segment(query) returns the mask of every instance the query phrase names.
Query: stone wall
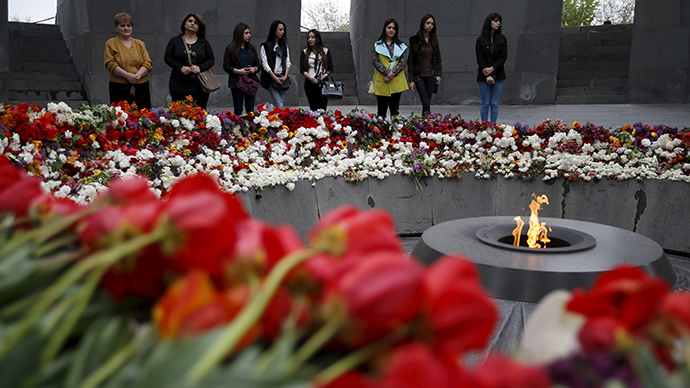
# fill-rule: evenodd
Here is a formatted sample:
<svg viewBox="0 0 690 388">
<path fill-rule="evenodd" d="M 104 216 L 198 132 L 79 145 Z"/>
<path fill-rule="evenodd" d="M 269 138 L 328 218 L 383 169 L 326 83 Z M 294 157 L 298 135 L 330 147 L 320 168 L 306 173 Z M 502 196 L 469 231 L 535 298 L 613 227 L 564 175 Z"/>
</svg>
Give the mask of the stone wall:
<svg viewBox="0 0 690 388">
<path fill-rule="evenodd" d="M 9 41 L 8 18 L 8 0 L 2 0 L 0 3 L 0 101 L 7 101 L 9 97 L 8 85 L 9 71 Z"/>
<path fill-rule="evenodd" d="M 628 103 L 690 103 L 690 0 L 637 0 L 636 4 L 632 43 L 628 99 Z"/>
<path fill-rule="evenodd" d="M 569 181 L 565 179 L 539 180 L 528 182 L 515 179 L 498 178 L 490 180 L 478 179 L 472 174 L 465 174 L 459 179 L 428 178 L 417 183 L 409 176 L 394 175 L 383 180 L 367 179 L 359 183 L 348 182 L 341 178 L 325 178 L 315 182 L 299 181 L 292 192 L 283 187 L 266 188 L 259 192 L 253 190 L 240 194 L 246 207 L 257 218 L 276 224 L 291 224 L 303 238 L 322 214 L 341 205 L 351 204 L 362 209 L 380 208 L 389 212 L 395 218 L 398 234 L 420 234 L 433 225 L 456 219 L 487 216 L 521 216 L 527 224 L 532 193 L 539 195 L 546 194 L 550 205 L 544 205 L 539 216 L 585 221 L 604 224 L 639 233 L 652 239 L 665 249 L 684 254 L 690 254 L 690 242 L 686 235 L 690 225 L 686 213 L 682 209 L 690 208 L 690 198 L 687 194 L 687 183 L 657 180 L 635 181 L 602 180 L 597 182 Z"/>
</svg>

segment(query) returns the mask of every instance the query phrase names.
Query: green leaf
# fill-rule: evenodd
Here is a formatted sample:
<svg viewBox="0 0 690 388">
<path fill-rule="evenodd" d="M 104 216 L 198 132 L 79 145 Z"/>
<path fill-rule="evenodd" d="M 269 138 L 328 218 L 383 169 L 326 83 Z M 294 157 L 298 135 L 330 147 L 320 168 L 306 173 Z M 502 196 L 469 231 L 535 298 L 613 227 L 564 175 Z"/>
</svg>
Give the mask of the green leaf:
<svg viewBox="0 0 690 388">
<path fill-rule="evenodd" d="M 41 366 L 40 361 L 40 350 L 46 338 L 41 334 L 37 328 L 33 328 L 24 339 L 7 354 L 0 362 L 0 373 L 3 387 L 21 387 L 35 379 Z M 0 326 L 0 342 L 1 344 L 8 333 L 12 328 Z"/>
<path fill-rule="evenodd" d="M 74 360 L 67 375 L 64 386 L 69 387 L 75 387 L 103 364 L 119 349 L 131 341 L 134 335 L 127 318 L 123 317 L 117 318 L 108 318 L 99 320 L 90 326 L 81 339 L 79 345 L 74 354 Z"/>
<path fill-rule="evenodd" d="M 663 366 L 657 361 L 648 346 L 641 346 L 637 354 L 636 361 L 637 371 L 643 387 L 666 388 L 678 388 L 673 384 L 671 384 L 669 377 Z"/>
</svg>

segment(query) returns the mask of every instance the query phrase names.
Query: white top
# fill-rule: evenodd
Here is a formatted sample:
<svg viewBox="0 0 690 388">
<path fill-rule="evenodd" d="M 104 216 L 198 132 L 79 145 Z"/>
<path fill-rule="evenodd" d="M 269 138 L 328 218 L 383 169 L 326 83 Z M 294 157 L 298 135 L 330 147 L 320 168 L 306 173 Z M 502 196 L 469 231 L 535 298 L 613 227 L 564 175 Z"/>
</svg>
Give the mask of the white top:
<svg viewBox="0 0 690 388">
<path fill-rule="evenodd" d="M 264 46 L 262 45 L 260 50 L 260 54 L 261 62 L 263 70 L 267 72 L 271 71 L 275 74 L 280 74 L 282 71 L 282 58 L 276 55 L 276 59 L 274 69 L 270 68 L 267 61 L 267 57 Z M 289 48 L 286 44 L 286 70 L 291 67 L 290 56 L 289 52 Z M 274 45 L 274 52 L 278 46 L 279 45 Z"/>
<path fill-rule="evenodd" d="M 311 52 L 308 58 L 308 69 L 307 71 L 310 77 L 315 77 L 317 73 L 317 70 L 316 72 L 318 66 L 322 65 L 322 60 L 320 57 L 318 64 L 315 63 L 316 55 L 314 52 Z M 323 73 L 327 71 L 327 69 L 318 68 L 319 72 L 323 75 Z M 328 52 L 328 48 L 324 47 L 324 53 L 327 54 Z M 302 50 L 306 55 L 306 48 Z"/>
</svg>

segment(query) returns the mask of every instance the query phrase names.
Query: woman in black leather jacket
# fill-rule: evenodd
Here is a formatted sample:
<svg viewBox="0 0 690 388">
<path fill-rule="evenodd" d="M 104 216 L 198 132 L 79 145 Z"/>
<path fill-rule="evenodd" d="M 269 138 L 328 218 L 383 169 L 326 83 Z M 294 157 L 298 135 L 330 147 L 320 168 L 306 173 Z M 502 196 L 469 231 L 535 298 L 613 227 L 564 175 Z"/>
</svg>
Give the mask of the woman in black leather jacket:
<svg viewBox="0 0 690 388">
<path fill-rule="evenodd" d="M 419 30 L 416 35 L 411 36 L 409 40 L 410 44 L 410 54 L 408 58 L 408 67 L 410 74 L 409 88 L 413 91 L 416 89 L 420 97 L 422 104 L 423 115 L 427 117 L 430 113 L 430 106 L 432 94 L 436 92 L 441 81 L 442 69 L 442 60 L 436 30 L 435 18 L 430 14 L 425 14 L 421 20 Z"/>
</svg>

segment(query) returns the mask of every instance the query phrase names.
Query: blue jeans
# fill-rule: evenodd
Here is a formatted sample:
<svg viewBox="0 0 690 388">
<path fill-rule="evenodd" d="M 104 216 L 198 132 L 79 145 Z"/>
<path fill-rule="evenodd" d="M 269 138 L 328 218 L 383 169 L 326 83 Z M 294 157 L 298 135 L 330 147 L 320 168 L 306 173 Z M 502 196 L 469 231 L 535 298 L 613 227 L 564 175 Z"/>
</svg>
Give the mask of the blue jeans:
<svg viewBox="0 0 690 388">
<path fill-rule="evenodd" d="M 284 101 L 287 90 L 288 89 L 277 89 L 271 86 L 268 90 L 274 102 L 275 106 L 280 108 L 284 108 Z"/>
<path fill-rule="evenodd" d="M 243 104 L 244 102 L 245 113 L 248 113 L 254 110 L 255 96 L 246 94 L 238 89 L 231 89 L 232 97 L 233 98 L 234 112 L 235 115 L 241 115 L 243 111 Z"/>
<path fill-rule="evenodd" d="M 501 93 L 505 80 L 496 80 L 495 83 L 491 85 L 483 81 L 478 81 L 478 86 L 480 91 L 481 101 L 481 106 L 480 113 L 482 121 L 488 121 L 489 108 L 491 108 L 491 122 L 496 124 L 499 108 L 499 102 Z"/>
</svg>

